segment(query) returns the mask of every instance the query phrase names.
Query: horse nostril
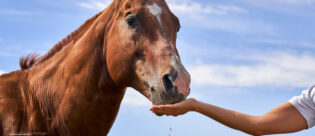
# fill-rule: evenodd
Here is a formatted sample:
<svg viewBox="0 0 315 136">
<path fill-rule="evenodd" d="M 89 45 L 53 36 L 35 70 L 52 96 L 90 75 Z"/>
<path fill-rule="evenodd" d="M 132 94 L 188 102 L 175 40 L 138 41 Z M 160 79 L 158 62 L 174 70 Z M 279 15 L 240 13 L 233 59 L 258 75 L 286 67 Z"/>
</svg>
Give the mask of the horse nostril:
<svg viewBox="0 0 315 136">
<path fill-rule="evenodd" d="M 173 86 L 172 81 L 170 79 L 168 74 L 167 74 L 162 77 L 162 78 L 165 89 L 168 89 L 166 90 L 171 89 L 173 88 Z"/>
<path fill-rule="evenodd" d="M 172 69 L 169 75 L 170 80 L 174 82 L 177 78 L 178 76 L 178 71 L 174 69 Z"/>
<path fill-rule="evenodd" d="M 155 88 L 153 87 L 149 88 L 151 89 L 151 92 L 155 92 Z"/>
<path fill-rule="evenodd" d="M 168 74 L 167 74 L 162 77 L 162 78 L 165 89 L 167 93 L 173 95 L 174 93 L 174 87 L 171 80 L 170 79 Z"/>
</svg>

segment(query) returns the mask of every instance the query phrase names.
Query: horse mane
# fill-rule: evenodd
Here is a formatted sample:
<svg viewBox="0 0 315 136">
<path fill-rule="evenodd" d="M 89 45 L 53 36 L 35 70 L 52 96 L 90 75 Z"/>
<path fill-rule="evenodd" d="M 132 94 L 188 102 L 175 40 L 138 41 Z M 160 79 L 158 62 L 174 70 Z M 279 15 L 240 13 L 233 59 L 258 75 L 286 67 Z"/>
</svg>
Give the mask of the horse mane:
<svg viewBox="0 0 315 136">
<path fill-rule="evenodd" d="M 53 56 L 67 45 L 72 41 L 75 41 L 79 39 L 93 23 L 102 12 L 100 12 L 93 17 L 89 19 L 82 25 L 77 29 L 70 34 L 65 38 L 54 45 L 54 47 L 50 49 L 47 53 L 40 57 L 39 57 L 40 55 L 36 53 L 34 53 L 30 54 L 25 57 L 22 56 L 20 59 L 19 63 L 22 70 L 24 70 L 28 69 L 34 65 L 39 64 L 47 60 Z"/>
<path fill-rule="evenodd" d="M 72 42 L 76 42 L 90 28 L 99 17 L 103 14 L 101 19 L 107 19 L 104 23 L 106 30 L 100 30 L 103 31 L 108 31 L 109 27 L 106 27 L 111 25 L 114 14 L 120 6 L 120 0 L 114 0 L 106 9 L 89 19 L 82 25 L 76 30 L 70 34 L 65 38 L 53 46 L 47 53 L 40 57 L 35 53 L 29 55 L 25 57 L 20 57 L 20 66 L 22 70 L 26 70 L 31 68 L 44 62 L 52 58 L 57 53 L 63 51 L 61 50 Z M 30 87 L 30 89 L 27 94 L 28 99 L 33 101 L 37 105 L 39 105 L 40 112 L 42 113 L 44 117 L 43 119 L 47 119 L 48 123 L 52 117 L 57 117 L 55 110 L 58 108 L 58 103 L 61 101 L 55 95 L 54 91 L 56 88 L 42 81 L 38 81 L 33 83 Z M 67 128 L 64 121 L 62 117 L 58 117 L 57 122 L 53 122 L 53 127 L 62 130 L 57 135 L 68 135 Z M 99 36 L 100 40 L 104 40 L 105 32 L 103 36 Z"/>
<path fill-rule="evenodd" d="M 90 27 L 99 16 L 104 12 L 105 14 L 105 18 L 108 19 L 106 23 L 105 22 L 106 26 L 111 25 L 111 20 L 113 16 L 112 14 L 116 12 L 117 12 L 120 7 L 120 5 L 123 0 L 113 0 L 113 2 L 104 10 L 100 12 L 88 20 L 76 30 L 74 31 L 65 38 L 56 44 L 55 44 L 53 48 L 50 49 L 47 53 L 42 56 L 38 57 L 40 56 L 36 53 L 33 53 L 28 55 L 25 57 L 22 56 L 20 59 L 20 66 L 21 70 L 26 70 L 30 68 L 35 65 L 42 64 L 40 63 L 44 62 L 52 57 L 57 53 L 60 51 L 71 42 L 76 42 Z M 107 28 L 106 28 L 107 30 L 109 29 Z"/>
</svg>

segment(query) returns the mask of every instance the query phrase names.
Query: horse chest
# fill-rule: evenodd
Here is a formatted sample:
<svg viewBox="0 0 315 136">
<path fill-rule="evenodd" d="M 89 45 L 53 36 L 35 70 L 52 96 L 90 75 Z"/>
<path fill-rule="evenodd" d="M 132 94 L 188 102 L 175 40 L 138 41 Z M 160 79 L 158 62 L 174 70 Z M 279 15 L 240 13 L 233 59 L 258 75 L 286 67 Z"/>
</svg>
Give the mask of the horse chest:
<svg viewBox="0 0 315 136">
<path fill-rule="evenodd" d="M 115 95 L 112 93 L 100 93 L 102 94 L 96 93 L 92 98 L 86 99 L 81 99 L 80 102 L 74 103 L 68 102 L 70 103 L 61 106 L 63 114 L 60 114 L 60 118 L 64 118 L 67 127 L 70 133 L 78 134 L 76 133 L 91 135 L 98 135 L 108 133 L 117 115 L 119 108 L 124 92 L 124 91 L 119 90 L 120 92 Z"/>
</svg>

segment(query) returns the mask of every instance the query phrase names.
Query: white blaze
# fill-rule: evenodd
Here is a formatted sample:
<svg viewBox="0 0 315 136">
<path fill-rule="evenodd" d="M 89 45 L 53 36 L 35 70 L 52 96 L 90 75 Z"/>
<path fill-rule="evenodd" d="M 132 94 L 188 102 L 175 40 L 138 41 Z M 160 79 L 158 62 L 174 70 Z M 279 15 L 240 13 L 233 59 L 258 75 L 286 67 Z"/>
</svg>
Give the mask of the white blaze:
<svg viewBox="0 0 315 136">
<path fill-rule="evenodd" d="M 155 3 L 152 4 L 147 6 L 148 9 L 150 13 L 156 17 L 158 21 L 163 32 L 163 34 L 168 41 L 169 45 L 170 43 L 170 42 L 168 38 L 167 38 L 164 30 L 163 25 L 161 20 L 162 8 Z M 173 51 L 171 48 L 172 57 L 173 55 L 171 65 L 176 69 L 178 69 L 178 65 L 180 62 L 177 56 Z"/>
<path fill-rule="evenodd" d="M 157 18 L 159 23 L 160 23 L 161 26 L 162 24 L 161 19 L 160 15 L 161 17 L 162 11 L 161 7 L 159 7 L 156 3 L 152 3 L 154 4 L 148 5 L 147 9 L 148 8 L 150 13 L 155 16 L 157 17 L 155 18 Z"/>
</svg>

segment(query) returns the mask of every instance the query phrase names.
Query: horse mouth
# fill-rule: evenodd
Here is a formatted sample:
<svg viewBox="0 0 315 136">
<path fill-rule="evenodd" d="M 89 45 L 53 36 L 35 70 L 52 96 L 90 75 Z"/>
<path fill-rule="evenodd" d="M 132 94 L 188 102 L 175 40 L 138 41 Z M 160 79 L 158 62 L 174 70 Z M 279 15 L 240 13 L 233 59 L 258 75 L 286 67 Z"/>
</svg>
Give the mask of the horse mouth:
<svg viewBox="0 0 315 136">
<path fill-rule="evenodd" d="M 177 91 L 177 93 L 169 93 L 167 90 L 163 89 L 157 89 L 153 87 L 151 87 L 150 90 L 150 99 L 153 105 L 159 105 L 174 104 L 179 102 L 185 100 L 185 96 Z M 171 88 L 174 90 L 177 88 L 175 87 Z"/>
</svg>

